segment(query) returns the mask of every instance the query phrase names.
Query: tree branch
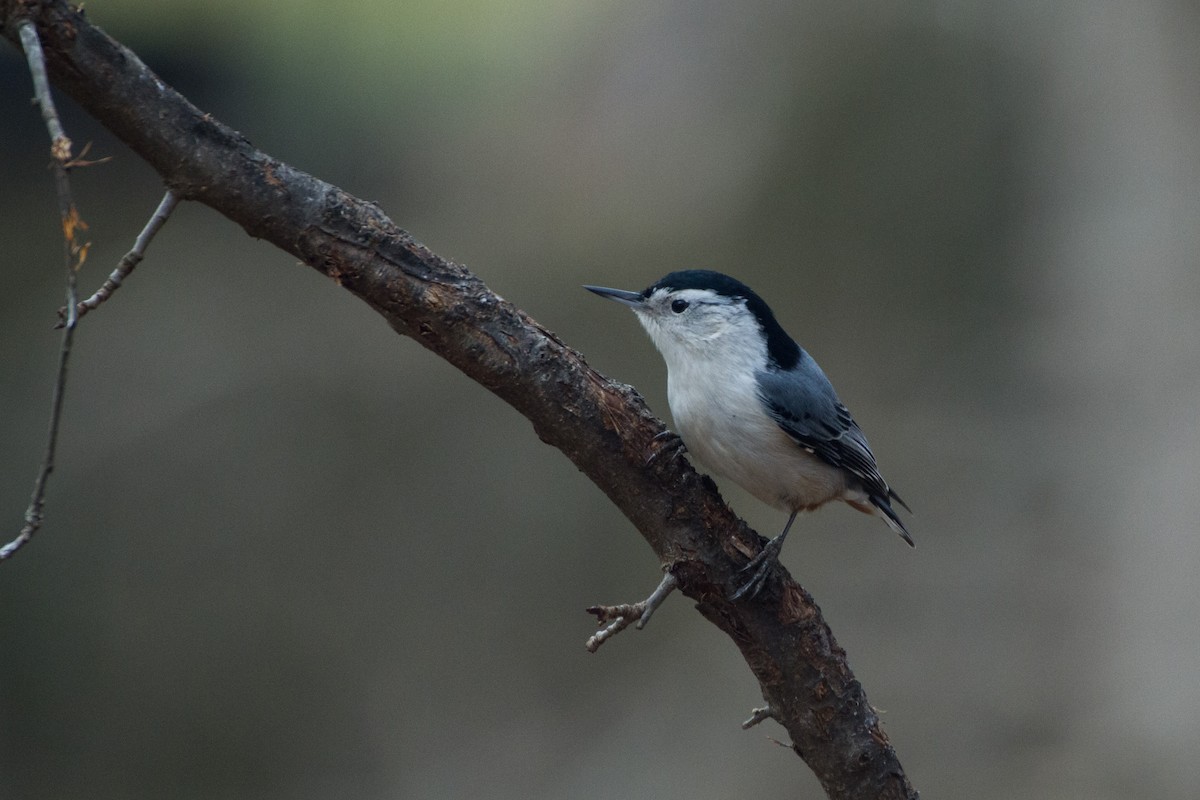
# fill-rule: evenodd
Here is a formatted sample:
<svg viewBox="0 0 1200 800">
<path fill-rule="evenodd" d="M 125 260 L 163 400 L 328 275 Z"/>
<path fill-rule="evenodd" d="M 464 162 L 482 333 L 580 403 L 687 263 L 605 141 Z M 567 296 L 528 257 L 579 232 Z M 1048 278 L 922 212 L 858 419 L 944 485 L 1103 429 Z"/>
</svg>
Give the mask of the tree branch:
<svg viewBox="0 0 1200 800">
<path fill-rule="evenodd" d="M 157 170 L 177 198 L 201 202 L 325 274 L 370 305 L 395 329 L 442 357 L 529 418 L 538 436 L 567 455 L 631 520 L 699 611 L 732 638 L 760 683 L 773 717 L 787 729 L 796 752 L 805 760 L 832 798 L 913 798 L 917 796 L 813 599 L 781 569 L 755 603 L 731 604 L 726 598 L 737 571 L 764 541 L 733 515 L 712 486 L 679 458 L 648 458 L 664 428 L 632 388 L 613 382 L 591 369 L 581 356 L 515 306 L 492 293 L 475 274 L 426 250 L 375 206 L 256 150 L 244 137 L 196 108 L 163 82 L 132 53 L 91 24 L 62 0 L 0 0 L 4 35 L 11 40 L 23 15 L 36 21 L 53 81 Z"/>
<path fill-rule="evenodd" d="M 39 106 L 51 140 L 51 153 L 64 242 L 63 247 L 65 274 L 65 300 L 68 311 L 63 320 L 63 327 L 44 453 L 24 517 L 24 524 L 15 538 L 0 547 L 0 562 L 9 559 L 22 549 L 40 529 L 43 524 L 46 486 L 54 468 L 59 429 L 66 387 L 67 369 L 78 317 L 75 311 L 77 300 L 77 271 L 87 256 L 88 244 L 79 244 L 75 234 L 87 228 L 74 205 L 68 173 L 72 160 L 72 142 L 66 135 L 57 113 L 49 85 L 43 48 L 35 25 L 27 19 L 14 20 L 15 26 L 6 25 L 6 33 L 13 39 L 10 29 L 15 27 L 16 37 L 25 53 L 34 86 L 35 98 Z"/>
</svg>

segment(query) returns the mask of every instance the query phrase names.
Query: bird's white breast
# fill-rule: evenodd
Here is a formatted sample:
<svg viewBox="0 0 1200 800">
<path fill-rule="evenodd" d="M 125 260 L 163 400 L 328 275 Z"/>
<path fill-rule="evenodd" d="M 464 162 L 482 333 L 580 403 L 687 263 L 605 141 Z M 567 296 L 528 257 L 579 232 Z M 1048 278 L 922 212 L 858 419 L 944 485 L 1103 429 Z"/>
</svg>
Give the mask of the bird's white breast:
<svg viewBox="0 0 1200 800">
<path fill-rule="evenodd" d="M 755 373 L 748 369 L 730 369 L 731 365 L 756 363 L 749 357 L 708 359 L 698 358 L 692 357 L 676 359 L 668 358 L 668 399 L 678 431 L 691 453 L 708 469 L 733 481 L 764 502 L 783 509 L 811 508 L 844 496 L 847 488 L 844 473 L 816 457 L 792 440 L 766 412 L 759 396 Z"/>
</svg>

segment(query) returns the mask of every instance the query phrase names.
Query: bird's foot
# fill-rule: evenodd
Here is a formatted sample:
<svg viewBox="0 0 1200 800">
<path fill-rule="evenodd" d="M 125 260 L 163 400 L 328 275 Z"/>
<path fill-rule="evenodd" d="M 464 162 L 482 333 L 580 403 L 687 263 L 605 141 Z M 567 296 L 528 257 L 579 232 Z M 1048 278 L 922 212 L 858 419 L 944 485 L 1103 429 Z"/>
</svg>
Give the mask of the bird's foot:
<svg viewBox="0 0 1200 800">
<path fill-rule="evenodd" d="M 594 653 L 606 641 L 635 622 L 638 631 L 645 626 L 657 608 L 678 585 L 676 578 L 668 571 L 654 592 L 646 599 L 637 603 L 612 606 L 595 606 L 587 608 L 587 612 L 596 616 L 598 624 L 605 626 L 589 638 L 585 646 L 588 651 Z"/>
<path fill-rule="evenodd" d="M 643 463 L 647 467 L 666 453 L 676 457 L 686 452 L 687 448 L 681 437 L 673 431 L 665 429 L 653 437 L 651 444 L 652 450 Z"/>
<path fill-rule="evenodd" d="M 738 571 L 739 576 L 745 573 L 749 573 L 750 577 L 744 584 L 729 596 L 730 602 L 735 602 L 745 599 L 752 599 L 761 591 L 773 567 L 778 561 L 779 554 L 783 543 L 783 535 L 770 540 L 759 553 L 752 558 L 747 564 Z"/>
</svg>

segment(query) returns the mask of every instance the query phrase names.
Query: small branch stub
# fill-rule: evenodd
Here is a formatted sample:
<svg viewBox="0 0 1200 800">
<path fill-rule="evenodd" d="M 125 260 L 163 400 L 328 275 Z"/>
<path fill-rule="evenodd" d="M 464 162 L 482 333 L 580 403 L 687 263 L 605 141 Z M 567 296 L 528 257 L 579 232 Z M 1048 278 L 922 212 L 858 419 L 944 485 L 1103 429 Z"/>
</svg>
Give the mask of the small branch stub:
<svg viewBox="0 0 1200 800">
<path fill-rule="evenodd" d="M 585 647 L 590 652 L 595 653 L 603 643 L 635 622 L 638 630 L 643 629 L 657 608 L 678 585 L 677 580 L 669 570 L 651 596 L 637 603 L 611 606 L 591 606 L 585 611 L 596 616 L 599 624 L 609 623 L 588 639 Z"/>
<path fill-rule="evenodd" d="M 747 730 L 774 716 L 773 712 L 769 704 L 762 707 L 752 709 L 752 713 L 751 717 L 741 723 L 742 729 Z"/>
</svg>

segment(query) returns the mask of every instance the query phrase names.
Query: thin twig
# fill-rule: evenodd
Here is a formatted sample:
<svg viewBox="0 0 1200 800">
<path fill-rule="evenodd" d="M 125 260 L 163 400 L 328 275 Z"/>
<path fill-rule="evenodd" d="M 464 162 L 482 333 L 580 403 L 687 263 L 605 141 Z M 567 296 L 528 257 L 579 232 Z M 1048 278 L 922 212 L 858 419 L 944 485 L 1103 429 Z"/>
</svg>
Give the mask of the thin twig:
<svg viewBox="0 0 1200 800">
<path fill-rule="evenodd" d="M 35 26 L 30 20 L 23 20 L 18 27 L 19 34 L 34 85 L 35 95 L 52 142 L 52 152 L 57 162 L 64 163 L 70 160 L 71 141 L 66 135 L 57 113 L 50 90 L 43 51 Z"/>
<path fill-rule="evenodd" d="M 146 248 L 168 219 L 178 202 L 177 196 L 168 189 L 158 207 L 137 238 L 133 248 L 123 256 L 114 270 L 98 290 L 90 297 L 78 303 L 76 308 L 78 317 L 82 317 L 109 299 L 114 292 L 121 286 L 123 281 L 144 258 Z M 65 315 L 65 308 L 60 310 L 60 317 Z M 63 327 L 66 323 L 61 321 L 56 327 Z"/>
<path fill-rule="evenodd" d="M 88 227 L 79 216 L 72 199 L 67 167 L 71 160 L 71 141 L 65 134 L 51 96 L 41 44 L 33 23 L 27 20 L 19 23 L 19 34 L 27 59 L 34 86 L 35 94 L 50 136 L 56 187 L 64 238 L 64 258 L 66 277 L 66 307 L 68 311 L 60 347 L 56 379 L 53 390 L 50 417 L 44 456 L 35 480 L 30 502 L 25 513 L 25 523 L 17 537 L 0 548 L 0 561 L 10 558 L 28 542 L 42 525 L 46 484 L 53 467 L 66 383 L 67 366 L 78 316 L 77 312 L 76 273 L 86 256 L 88 244 L 77 243 L 76 233 Z"/>
<path fill-rule="evenodd" d="M 64 166 L 70 169 L 82 167 L 87 167 L 105 164 L 112 160 L 113 156 L 107 156 L 97 159 L 86 159 L 85 157 L 91 149 L 92 143 L 88 141 L 83 147 L 78 155 L 71 158 Z"/>
</svg>

